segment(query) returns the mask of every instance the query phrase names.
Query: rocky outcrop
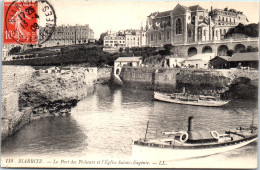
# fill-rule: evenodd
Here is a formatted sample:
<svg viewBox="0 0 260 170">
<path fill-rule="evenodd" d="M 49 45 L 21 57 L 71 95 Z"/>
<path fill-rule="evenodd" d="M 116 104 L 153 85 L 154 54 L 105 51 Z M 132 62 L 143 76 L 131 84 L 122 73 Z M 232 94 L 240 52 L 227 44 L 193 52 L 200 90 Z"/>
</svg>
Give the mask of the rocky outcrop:
<svg viewBox="0 0 260 170">
<path fill-rule="evenodd" d="M 83 68 L 74 68 L 76 69 L 59 70 L 59 72 L 55 72 L 55 70 L 50 72 L 46 71 L 37 71 L 32 74 L 31 78 L 24 83 L 19 86 L 19 88 L 14 90 L 14 92 L 4 96 L 2 96 L 2 103 L 1 132 L 2 140 L 11 135 L 24 125 L 34 119 L 47 116 L 54 116 L 58 115 L 69 114 L 72 107 L 76 106 L 77 102 L 82 99 L 86 97 L 88 92 L 90 88 L 93 88 L 93 81 L 95 81 L 96 74 L 92 70 Z"/>
<path fill-rule="evenodd" d="M 231 84 L 232 80 L 228 77 L 222 76 L 224 75 L 219 72 L 215 71 L 211 71 L 189 70 L 182 70 L 176 75 L 177 77 L 177 83 L 182 84 L 191 84 L 195 86 L 201 86 L 206 85 L 217 88 L 223 88 L 228 86 Z"/>
<path fill-rule="evenodd" d="M 19 90 L 20 95 L 19 98 L 19 107 L 22 108 L 27 107 L 31 107 L 34 114 L 45 114 L 52 113 L 50 114 L 65 112 L 69 112 L 71 108 L 76 105 L 77 101 L 81 100 L 87 96 L 87 83 L 86 83 L 84 71 L 76 70 L 78 72 L 70 71 L 63 73 L 57 73 L 53 74 L 45 73 L 38 73 L 33 75 L 31 80 L 24 84 Z"/>
</svg>

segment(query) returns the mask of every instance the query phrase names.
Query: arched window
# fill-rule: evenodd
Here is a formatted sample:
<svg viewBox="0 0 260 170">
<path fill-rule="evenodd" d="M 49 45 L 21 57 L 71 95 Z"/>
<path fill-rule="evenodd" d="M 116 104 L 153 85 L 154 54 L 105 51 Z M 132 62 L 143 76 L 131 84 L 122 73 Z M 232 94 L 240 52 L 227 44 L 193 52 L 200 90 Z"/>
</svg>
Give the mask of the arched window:
<svg viewBox="0 0 260 170">
<path fill-rule="evenodd" d="M 181 20 L 179 17 L 176 21 L 176 34 L 182 34 L 182 25 Z"/>
<path fill-rule="evenodd" d="M 160 41 L 161 39 L 161 33 L 159 31 L 158 38 Z"/>
<path fill-rule="evenodd" d="M 191 37 L 191 29 L 188 29 L 188 37 Z"/>
</svg>

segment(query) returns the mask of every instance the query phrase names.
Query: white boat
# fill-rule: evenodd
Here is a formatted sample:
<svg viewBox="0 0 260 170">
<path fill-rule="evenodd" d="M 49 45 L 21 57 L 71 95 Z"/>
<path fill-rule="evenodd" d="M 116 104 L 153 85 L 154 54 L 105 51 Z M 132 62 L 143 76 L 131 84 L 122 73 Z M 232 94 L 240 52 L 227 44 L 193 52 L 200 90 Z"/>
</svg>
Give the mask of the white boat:
<svg viewBox="0 0 260 170">
<path fill-rule="evenodd" d="M 173 97 L 173 95 L 171 94 L 164 93 L 154 92 L 154 99 L 156 100 L 173 103 L 180 104 L 192 105 L 199 106 L 208 106 L 215 107 L 222 106 L 228 103 L 230 101 L 226 100 L 227 101 L 221 100 L 215 100 L 217 99 L 212 97 L 206 96 L 204 96 L 190 97 L 192 95 L 187 95 L 187 97 L 184 96 L 180 97 Z"/>
<path fill-rule="evenodd" d="M 257 128 L 252 126 L 247 129 L 243 128 L 239 128 L 233 131 L 226 131 L 225 134 L 219 134 L 215 130 L 207 133 L 203 132 L 193 132 L 190 124 L 192 117 L 190 117 L 188 131 L 182 131 L 164 132 L 164 134 L 169 136 L 167 138 L 155 139 L 141 139 L 133 141 L 132 148 L 132 155 L 133 159 L 146 160 L 180 160 L 190 158 L 201 157 L 219 153 L 237 149 L 257 140 Z"/>
</svg>

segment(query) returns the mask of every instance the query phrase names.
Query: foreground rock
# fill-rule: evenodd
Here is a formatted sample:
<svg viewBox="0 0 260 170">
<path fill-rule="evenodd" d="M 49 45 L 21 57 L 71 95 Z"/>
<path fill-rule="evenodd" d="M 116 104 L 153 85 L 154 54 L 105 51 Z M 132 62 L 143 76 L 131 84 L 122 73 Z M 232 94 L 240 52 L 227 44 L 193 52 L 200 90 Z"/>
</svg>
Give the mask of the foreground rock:
<svg viewBox="0 0 260 170">
<path fill-rule="evenodd" d="M 1 130 L 1 139 L 3 140 L 7 137 L 13 134 L 21 127 L 32 120 L 32 119 L 41 117 L 68 114 L 70 113 L 72 107 L 76 106 L 77 102 L 82 99 L 86 97 L 88 90 L 92 84 L 89 80 L 93 81 L 92 80 L 89 70 L 83 68 L 81 69 L 75 69 L 73 70 L 69 69 L 65 71 L 55 72 L 50 73 L 43 71 L 37 71 L 33 73 L 30 79 L 20 86 L 18 90 L 8 95 L 2 96 L 2 117 L 1 121 L 2 125 Z"/>
<path fill-rule="evenodd" d="M 78 72 L 69 71 L 69 72 L 56 74 L 42 73 L 33 75 L 31 80 L 24 84 L 19 90 L 20 95 L 19 102 L 19 107 L 23 108 L 24 107 L 30 107 L 34 109 L 40 107 L 45 108 L 46 106 L 48 110 L 48 108 L 55 107 L 55 103 L 62 105 L 62 103 L 74 103 L 86 97 L 87 95 L 87 84 L 85 80 L 85 76 L 83 72 Z"/>
</svg>

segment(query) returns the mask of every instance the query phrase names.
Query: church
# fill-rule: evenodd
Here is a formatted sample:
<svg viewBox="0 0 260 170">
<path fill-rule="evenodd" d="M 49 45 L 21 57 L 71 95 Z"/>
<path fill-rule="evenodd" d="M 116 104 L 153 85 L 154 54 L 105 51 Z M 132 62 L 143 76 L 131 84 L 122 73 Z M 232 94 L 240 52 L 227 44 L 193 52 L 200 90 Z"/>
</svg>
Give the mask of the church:
<svg viewBox="0 0 260 170">
<path fill-rule="evenodd" d="M 210 12 L 198 5 L 188 7 L 178 4 L 177 4 L 175 8 L 172 10 L 161 12 L 155 12 L 150 14 L 147 18 L 147 46 L 159 47 L 165 44 L 179 45 L 184 44 L 189 44 L 210 41 L 217 41 L 222 40 L 228 29 L 234 27 L 240 23 L 244 24 L 248 24 L 248 20 L 246 16 L 241 12 L 234 9 L 230 9 L 226 8 L 224 10 L 211 8 Z"/>
</svg>

